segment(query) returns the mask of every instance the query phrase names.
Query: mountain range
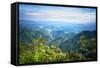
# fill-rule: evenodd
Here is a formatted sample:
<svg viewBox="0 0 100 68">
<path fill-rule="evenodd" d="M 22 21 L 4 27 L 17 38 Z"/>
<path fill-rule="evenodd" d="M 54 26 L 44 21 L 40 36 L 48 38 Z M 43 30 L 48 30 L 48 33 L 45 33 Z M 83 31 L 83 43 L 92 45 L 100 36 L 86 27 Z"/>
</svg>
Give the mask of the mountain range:
<svg viewBox="0 0 100 68">
<path fill-rule="evenodd" d="M 19 38 L 20 42 L 22 42 L 26 45 L 30 43 L 32 43 L 32 39 L 36 39 L 41 37 L 42 38 L 45 40 L 46 40 L 46 44 L 50 45 L 48 46 L 53 45 L 58 46 L 60 48 L 64 51 L 75 51 L 79 50 L 80 46 L 80 37 L 83 36 L 84 36 L 88 39 L 90 40 L 87 42 L 91 43 L 91 39 L 96 39 L 96 31 L 94 30 L 84 30 L 80 31 L 80 30 L 77 32 L 73 31 L 67 27 L 64 26 L 63 28 L 61 25 L 61 27 L 57 25 L 56 27 L 56 25 L 38 24 L 39 23 L 35 24 L 33 23 L 29 23 L 23 24 L 25 23 L 19 23 L 19 30 L 20 28 L 19 33 Z"/>
</svg>

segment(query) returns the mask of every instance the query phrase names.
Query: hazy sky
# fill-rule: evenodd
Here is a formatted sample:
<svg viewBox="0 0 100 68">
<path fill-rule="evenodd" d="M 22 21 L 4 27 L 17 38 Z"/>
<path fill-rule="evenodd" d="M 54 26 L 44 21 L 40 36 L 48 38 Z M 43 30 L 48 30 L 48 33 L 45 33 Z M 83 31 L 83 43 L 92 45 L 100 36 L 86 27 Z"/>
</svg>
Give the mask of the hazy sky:
<svg viewBox="0 0 100 68">
<path fill-rule="evenodd" d="M 64 23 L 73 23 L 80 24 L 95 23 L 96 21 L 96 9 L 94 8 L 82 8 L 68 7 L 60 7 L 54 6 L 56 7 L 51 6 L 47 6 L 33 5 L 22 5 L 22 3 L 19 7 L 19 11 L 20 15 L 19 13 L 19 19 L 22 20 L 27 20 L 36 21 L 40 22 L 38 21 L 45 22 L 50 22 L 61 23 L 59 22 Z"/>
</svg>

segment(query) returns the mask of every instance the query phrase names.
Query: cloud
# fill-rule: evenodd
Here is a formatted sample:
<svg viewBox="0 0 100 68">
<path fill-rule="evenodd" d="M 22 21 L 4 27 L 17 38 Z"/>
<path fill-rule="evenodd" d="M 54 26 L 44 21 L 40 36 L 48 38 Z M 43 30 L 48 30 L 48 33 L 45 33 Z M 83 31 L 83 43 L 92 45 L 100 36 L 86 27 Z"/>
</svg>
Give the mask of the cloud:
<svg viewBox="0 0 100 68">
<path fill-rule="evenodd" d="M 31 11 L 28 11 L 22 14 L 26 15 L 21 19 L 23 19 L 35 21 L 42 21 L 49 22 L 47 21 L 56 22 L 58 23 L 59 22 L 66 23 L 70 22 L 68 23 L 76 23 L 80 24 L 87 23 L 92 23 L 96 21 L 96 11 L 91 8 L 92 9 L 86 8 L 77 8 L 63 7 L 58 8 L 60 7 L 50 7 L 49 5 L 49 8 L 45 8 L 45 6 L 40 7 L 43 8 L 41 10 L 37 9 L 37 12 L 35 9 L 35 12 L 33 7 L 33 11 L 29 12 Z"/>
</svg>

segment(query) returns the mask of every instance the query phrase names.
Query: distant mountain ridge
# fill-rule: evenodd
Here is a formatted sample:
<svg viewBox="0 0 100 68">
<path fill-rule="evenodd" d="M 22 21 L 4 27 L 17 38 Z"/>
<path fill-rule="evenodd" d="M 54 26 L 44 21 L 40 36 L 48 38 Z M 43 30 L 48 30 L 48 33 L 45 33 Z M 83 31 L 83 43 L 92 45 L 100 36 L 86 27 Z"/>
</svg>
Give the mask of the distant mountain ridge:
<svg viewBox="0 0 100 68">
<path fill-rule="evenodd" d="M 25 43 L 26 45 L 33 42 L 31 41 L 34 39 L 36 39 L 42 37 L 44 39 L 45 39 L 47 44 L 50 45 L 56 45 L 64 51 L 72 51 L 70 50 L 75 51 L 77 51 L 80 45 L 79 43 L 80 39 L 80 37 L 84 35 L 85 36 L 90 40 L 93 38 L 96 39 L 96 31 L 94 30 L 90 31 L 84 30 L 86 31 L 82 31 L 78 33 L 77 33 L 70 31 L 65 30 L 67 28 L 63 27 L 66 28 L 64 30 L 60 29 L 62 28 L 58 29 L 54 26 L 52 25 L 46 25 L 48 26 L 41 24 L 37 24 L 29 23 L 31 24 L 27 23 L 27 24 L 20 23 L 19 26 L 19 30 L 20 28 L 19 33 L 19 39 L 20 41 Z"/>
<path fill-rule="evenodd" d="M 76 50 L 77 51 L 80 46 L 79 41 L 80 41 L 80 37 L 83 36 L 87 37 L 87 39 L 91 40 L 92 38 L 96 39 L 96 31 L 83 31 L 81 32 L 75 36 L 71 39 L 69 40 L 67 40 L 61 43 L 60 46 L 61 49 L 66 51 L 67 49 L 67 51 Z M 91 43 L 91 41 L 88 42 Z"/>
</svg>

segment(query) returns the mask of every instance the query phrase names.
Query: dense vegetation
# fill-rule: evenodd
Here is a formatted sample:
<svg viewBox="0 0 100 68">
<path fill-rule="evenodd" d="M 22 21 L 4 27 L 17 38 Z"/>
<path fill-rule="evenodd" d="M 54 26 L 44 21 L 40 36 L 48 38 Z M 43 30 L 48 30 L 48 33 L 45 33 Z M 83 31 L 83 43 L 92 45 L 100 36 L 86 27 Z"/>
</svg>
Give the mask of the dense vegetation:
<svg viewBox="0 0 100 68">
<path fill-rule="evenodd" d="M 58 27 L 53 25 L 39 24 L 35 24 L 27 22 L 26 24 L 22 23 L 20 23 L 19 28 L 20 29 L 19 32 L 19 63 L 22 64 L 27 64 L 44 63 L 61 62 L 77 61 L 92 60 L 96 60 L 97 57 L 96 52 L 96 31 L 94 30 L 88 31 L 90 30 L 82 30 L 77 32 L 79 33 L 76 33 L 76 31 L 68 29 L 65 25 L 65 27 L 62 26 Z M 85 25 L 80 26 L 82 27 Z"/>
<path fill-rule="evenodd" d="M 27 45 L 21 42 L 20 41 L 19 48 L 20 48 L 19 51 L 19 63 L 22 64 L 40 63 L 44 63 L 57 62 L 63 62 L 74 61 L 91 60 L 95 60 L 96 58 L 96 56 L 92 56 L 96 54 L 96 39 L 94 38 L 89 39 L 85 36 L 83 34 L 80 38 L 80 40 L 78 41 L 80 45 L 79 49 L 76 51 L 71 50 L 69 51 L 64 51 L 56 45 L 55 44 L 49 45 L 47 44 L 45 39 L 41 38 L 35 39 L 33 37 L 32 41 L 33 42 Z M 90 45 L 91 42 L 91 46 L 87 46 Z"/>
<path fill-rule="evenodd" d="M 62 61 L 62 59 L 64 59 L 66 55 L 67 54 L 65 54 L 58 48 L 52 45 L 53 46 L 48 46 L 46 45 L 44 40 L 42 38 L 38 38 L 40 39 L 34 40 L 33 44 L 32 44 L 29 46 L 25 46 L 22 44 L 20 44 L 20 64 L 31 63 L 39 63 L 52 62 Z"/>
</svg>

